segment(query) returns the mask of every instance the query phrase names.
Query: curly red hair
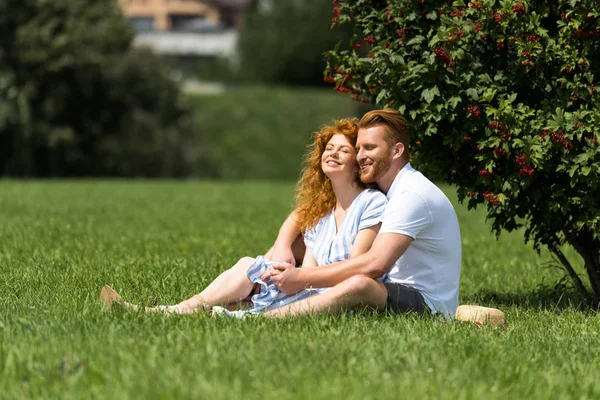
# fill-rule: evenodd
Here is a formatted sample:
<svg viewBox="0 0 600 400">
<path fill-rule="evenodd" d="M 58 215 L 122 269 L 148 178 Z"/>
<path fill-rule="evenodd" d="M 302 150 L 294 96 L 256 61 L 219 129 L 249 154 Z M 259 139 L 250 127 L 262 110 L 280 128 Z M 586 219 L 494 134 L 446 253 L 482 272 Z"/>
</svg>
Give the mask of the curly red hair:
<svg viewBox="0 0 600 400">
<path fill-rule="evenodd" d="M 315 226 L 321 218 L 328 214 L 335 207 L 336 199 L 331 182 L 321 169 L 321 157 L 330 139 L 337 134 L 343 134 L 354 148 L 356 143 L 358 131 L 357 119 L 351 118 L 346 118 L 335 121 L 332 125 L 323 127 L 313 135 L 314 140 L 304 158 L 304 165 L 301 177 L 297 185 L 295 198 L 296 206 L 296 221 L 301 231 L 305 232 Z M 356 184 L 364 188 L 369 186 L 360 181 L 357 169 Z"/>
</svg>

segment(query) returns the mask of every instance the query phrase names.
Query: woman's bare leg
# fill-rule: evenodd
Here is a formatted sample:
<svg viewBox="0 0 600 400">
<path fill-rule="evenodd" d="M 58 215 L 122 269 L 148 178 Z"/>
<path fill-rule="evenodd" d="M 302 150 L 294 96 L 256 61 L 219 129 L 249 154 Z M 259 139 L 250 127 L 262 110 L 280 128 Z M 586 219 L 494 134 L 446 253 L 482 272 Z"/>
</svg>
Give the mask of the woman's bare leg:
<svg viewBox="0 0 600 400">
<path fill-rule="evenodd" d="M 237 262 L 232 268 L 222 273 L 201 292 L 193 297 L 178 304 L 177 306 L 185 310 L 193 310 L 190 312 L 196 312 L 199 308 L 209 309 L 213 306 L 220 305 L 225 305 L 240 302 L 250 294 L 254 286 L 247 276 L 248 267 L 254 262 L 254 258 L 248 257 L 244 257 Z"/>
<path fill-rule="evenodd" d="M 248 278 L 246 273 L 249 266 L 254 262 L 254 258 L 248 257 L 244 257 L 237 262 L 233 267 L 219 275 L 211 284 L 200 293 L 176 305 L 171 306 L 145 307 L 145 311 L 152 313 L 158 312 L 170 314 L 188 314 L 206 311 L 210 311 L 212 306 L 223 305 L 240 302 L 250 294 L 253 288 L 253 284 Z M 113 303 L 119 303 L 135 311 L 140 310 L 140 306 L 123 301 L 120 295 L 108 286 L 106 286 L 102 289 L 100 297 L 107 308 Z"/>
</svg>

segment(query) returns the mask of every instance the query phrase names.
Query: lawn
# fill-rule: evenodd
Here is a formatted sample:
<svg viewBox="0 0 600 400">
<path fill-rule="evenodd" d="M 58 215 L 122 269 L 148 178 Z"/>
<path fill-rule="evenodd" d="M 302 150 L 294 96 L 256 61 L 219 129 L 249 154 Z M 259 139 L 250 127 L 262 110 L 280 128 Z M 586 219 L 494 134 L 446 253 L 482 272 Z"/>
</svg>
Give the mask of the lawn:
<svg viewBox="0 0 600 400">
<path fill-rule="evenodd" d="M 507 313 L 508 328 L 497 330 L 427 318 L 381 315 L 365 311 L 349 316 L 270 320 L 263 319 L 229 320 L 200 315 L 167 317 L 114 311 L 105 313 L 98 301 L 99 287 L 108 283 L 134 302 L 169 304 L 195 293 L 241 256 L 261 254 L 268 248 L 292 203 L 293 184 L 278 182 L 218 182 L 102 181 L 22 182 L 0 181 L 0 399 L 59 398 L 125 399 L 130 398 L 256 399 L 419 398 L 440 399 L 503 398 L 600 398 L 600 318 L 596 312 L 569 306 L 570 295 L 554 289 L 563 275 L 545 252 L 539 256 L 523 242 L 522 233 L 505 234 L 497 242 L 482 214 L 457 205 L 463 240 L 462 304 L 473 303 L 500 308 Z M 444 188 L 453 200 L 451 188 Z"/>
</svg>

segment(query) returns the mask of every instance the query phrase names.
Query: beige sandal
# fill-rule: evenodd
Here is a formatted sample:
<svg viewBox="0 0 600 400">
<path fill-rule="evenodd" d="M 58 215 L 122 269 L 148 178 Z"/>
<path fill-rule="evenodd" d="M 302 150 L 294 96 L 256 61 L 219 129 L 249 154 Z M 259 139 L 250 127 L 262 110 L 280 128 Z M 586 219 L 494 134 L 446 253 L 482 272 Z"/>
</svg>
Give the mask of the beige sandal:
<svg viewBox="0 0 600 400">
<path fill-rule="evenodd" d="M 506 327 L 505 316 L 503 312 L 497 309 L 473 305 L 460 305 L 456 311 L 456 320 L 471 322 L 479 326 L 491 326 L 495 328 L 501 328 Z"/>
<path fill-rule="evenodd" d="M 124 303 L 120 295 L 108 285 L 105 285 L 101 290 L 100 295 L 100 300 L 104 303 L 106 311 L 110 308 L 113 303 Z"/>
</svg>

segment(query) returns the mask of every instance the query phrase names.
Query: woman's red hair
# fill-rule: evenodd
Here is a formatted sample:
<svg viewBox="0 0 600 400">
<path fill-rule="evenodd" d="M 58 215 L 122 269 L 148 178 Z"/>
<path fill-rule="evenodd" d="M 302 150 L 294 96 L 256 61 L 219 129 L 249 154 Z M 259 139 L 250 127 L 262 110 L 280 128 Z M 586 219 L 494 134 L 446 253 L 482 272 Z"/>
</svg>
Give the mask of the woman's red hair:
<svg viewBox="0 0 600 400">
<path fill-rule="evenodd" d="M 317 224 L 320 219 L 328 214 L 335 207 L 336 199 L 331 182 L 321 169 L 321 157 L 330 139 L 337 134 L 343 134 L 354 148 L 356 143 L 358 131 L 357 119 L 351 119 L 341 119 L 336 121 L 331 125 L 322 127 L 320 131 L 314 133 L 314 140 L 304 158 L 304 165 L 301 177 L 297 185 L 295 200 L 296 204 L 295 212 L 297 225 L 303 233 L 309 230 Z M 368 186 L 360 181 L 357 169 L 356 182 L 360 187 L 366 188 Z"/>
</svg>

